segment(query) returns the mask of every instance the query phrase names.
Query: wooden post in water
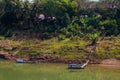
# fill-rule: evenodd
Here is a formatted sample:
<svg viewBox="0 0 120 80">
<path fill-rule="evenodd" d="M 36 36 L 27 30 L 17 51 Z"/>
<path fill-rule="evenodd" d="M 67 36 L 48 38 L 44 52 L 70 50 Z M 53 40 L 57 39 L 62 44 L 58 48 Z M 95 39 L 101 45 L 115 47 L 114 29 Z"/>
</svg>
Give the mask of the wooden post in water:
<svg viewBox="0 0 120 80">
<path fill-rule="evenodd" d="M 84 64 L 80 67 L 83 68 L 88 65 L 89 61 L 88 59 L 85 64 L 84 62 Z"/>
</svg>

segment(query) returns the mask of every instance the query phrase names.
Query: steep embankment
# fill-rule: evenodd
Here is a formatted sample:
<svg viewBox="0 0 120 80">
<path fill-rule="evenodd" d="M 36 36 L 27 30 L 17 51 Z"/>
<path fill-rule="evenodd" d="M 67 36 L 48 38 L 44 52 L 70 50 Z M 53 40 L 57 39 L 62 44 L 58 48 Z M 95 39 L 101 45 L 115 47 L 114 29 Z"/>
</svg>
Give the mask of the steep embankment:
<svg viewBox="0 0 120 80">
<path fill-rule="evenodd" d="M 115 68 L 113 67 L 117 68 L 116 67 L 120 68 L 120 60 L 119 60 L 112 58 L 110 59 L 106 59 L 101 62 L 102 63 L 98 65 L 100 66 L 111 67 Z"/>
<path fill-rule="evenodd" d="M 2 58 L 8 59 L 11 60 L 19 59 L 23 59 L 27 61 L 39 62 L 43 62 L 66 63 L 81 63 L 85 61 L 88 57 L 88 53 L 90 52 L 90 47 L 88 46 L 89 47 L 85 47 L 92 42 L 89 40 L 79 39 L 81 40 L 73 40 L 67 39 L 60 41 L 59 42 L 57 38 L 53 38 L 53 39 L 41 41 L 36 39 L 30 40 L 20 40 L 16 41 L 8 39 L 6 39 L 0 40 L 0 53 L 2 53 L 0 56 Z M 120 59 L 120 38 L 119 36 L 117 37 L 112 37 L 106 38 L 102 41 L 100 41 L 96 48 L 94 58 L 95 59 L 94 61 L 98 63 L 105 59 L 109 58 L 113 58 Z M 7 57 L 2 55 L 4 54 L 3 53 L 7 53 L 8 54 Z"/>
</svg>

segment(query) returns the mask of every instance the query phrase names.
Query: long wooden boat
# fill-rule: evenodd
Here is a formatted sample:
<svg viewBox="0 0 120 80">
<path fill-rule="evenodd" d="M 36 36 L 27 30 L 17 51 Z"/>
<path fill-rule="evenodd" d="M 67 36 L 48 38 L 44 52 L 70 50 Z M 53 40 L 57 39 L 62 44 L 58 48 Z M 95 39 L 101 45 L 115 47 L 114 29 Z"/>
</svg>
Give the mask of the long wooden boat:
<svg viewBox="0 0 120 80">
<path fill-rule="evenodd" d="M 68 64 L 68 69 L 84 69 L 84 66 L 83 68 L 82 64 Z"/>
<path fill-rule="evenodd" d="M 81 64 L 68 64 L 68 69 L 84 69 L 84 67 L 89 63 L 89 59 L 88 61 L 85 62 L 87 63 Z"/>
<path fill-rule="evenodd" d="M 25 61 L 21 59 L 17 59 L 16 62 L 17 63 L 25 63 Z"/>
</svg>

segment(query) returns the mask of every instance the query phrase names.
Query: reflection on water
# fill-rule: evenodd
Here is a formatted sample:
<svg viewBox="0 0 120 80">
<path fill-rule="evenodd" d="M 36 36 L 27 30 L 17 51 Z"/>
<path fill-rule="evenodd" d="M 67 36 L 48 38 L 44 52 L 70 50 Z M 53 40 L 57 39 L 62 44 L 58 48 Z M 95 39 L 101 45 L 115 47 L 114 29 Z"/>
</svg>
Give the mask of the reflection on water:
<svg viewBox="0 0 120 80">
<path fill-rule="evenodd" d="M 2 61 L 6 61 L 4 59 L 0 58 L 0 62 Z"/>
<path fill-rule="evenodd" d="M 81 72 L 85 69 L 68 69 L 69 72 Z"/>
</svg>

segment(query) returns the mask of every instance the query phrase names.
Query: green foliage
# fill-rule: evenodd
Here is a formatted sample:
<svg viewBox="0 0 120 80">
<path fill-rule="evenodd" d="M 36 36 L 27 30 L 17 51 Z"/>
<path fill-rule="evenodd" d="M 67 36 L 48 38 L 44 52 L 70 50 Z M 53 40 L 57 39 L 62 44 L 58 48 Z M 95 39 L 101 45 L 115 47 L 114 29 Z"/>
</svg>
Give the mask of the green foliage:
<svg viewBox="0 0 120 80">
<path fill-rule="evenodd" d="M 1 0 L 0 3 L 0 10 L 1 8 L 0 15 L 0 34 L 6 36 L 6 37 L 10 37 L 14 35 L 14 32 L 17 32 L 18 30 L 19 34 L 17 35 L 20 35 L 25 32 L 26 34 L 30 33 L 30 36 L 34 35 L 35 38 L 37 36 L 38 38 L 45 39 L 51 38 L 59 34 L 63 34 L 64 35 L 68 38 L 72 38 L 72 39 L 77 36 L 78 37 L 85 36 L 85 34 L 100 32 L 104 31 L 101 29 L 104 29 L 108 36 L 114 35 L 118 35 L 120 33 L 119 24 L 119 5 L 118 7 L 119 2 L 117 1 L 113 2 L 114 5 L 116 5 L 116 8 L 104 8 L 100 6 L 101 3 L 87 2 L 86 1 L 86 0 L 45 0 L 34 0 L 32 3 L 27 0 L 23 1 L 19 0 Z M 39 14 L 44 14 L 45 16 L 46 20 L 42 21 L 39 21 L 38 18 Z M 50 20 L 47 20 L 47 19 L 51 17 L 55 17 L 57 19 L 54 21 Z M 89 7 L 92 5 L 98 5 L 96 8 Z M 108 1 L 111 4 L 105 3 L 108 5 L 112 4 L 112 2 Z M 64 34 L 60 31 L 63 30 Z M 117 2 L 118 4 L 115 3 Z"/>
<path fill-rule="evenodd" d="M 58 39 L 59 41 L 64 40 L 66 39 L 65 35 L 59 35 Z"/>
<path fill-rule="evenodd" d="M 0 40 L 4 40 L 5 38 L 6 37 L 0 36 Z"/>
<path fill-rule="evenodd" d="M 115 49 L 117 50 L 111 50 L 106 53 L 111 57 L 114 57 L 120 59 L 120 49 Z"/>
<path fill-rule="evenodd" d="M 91 41 L 93 45 L 103 33 L 106 33 L 105 36 L 115 36 L 120 34 L 120 5 L 119 7 L 120 1 L 118 0 L 100 0 L 100 2 L 86 2 L 89 0 L 33 0 L 33 2 L 29 2 L 29 0 L 23 0 L 25 1 L 17 0 L 1 0 L 0 3 L 0 35 L 7 37 L 12 37 L 16 39 L 23 38 L 31 39 L 32 38 L 37 38 L 41 40 L 45 40 L 45 41 L 41 42 L 27 40 L 15 42 L 10 41 L 6 44 L 10 44 L 10 47 L 6 46 L 3 46 L 3 50 L 10 51 L 16 51 L 20 46 L 25 47 L 27 47 L 27 50 L 21 50 L 18 54 L 24 55 L 24 54 L 28 53 L 32 55 L 42 54 L 46 54 L 47 53 L 59 56 L 62 56 L 66 58 L 74 58 L 77 56 L 85 58 L 87 56 L 83 53 L 87 53 L 85 51 L 86 44 L 87 46 Z M 99 54 L 95 54 L 99 57 L 104 56 L 101 58 L 105 58 L 110 57 L 109 55 L 119 58 L 119 49 L 118 51 L 119 45 L 119 39 L 117 43 L 117 40 L 115 44 L 117 46 L 114 50 L 110 50 L 108 46 L 112 46 L 111 45 L 104 43 L 102 43 L 107 45 L 105 47 L 104 45 L 102 49 L 99 45 L 97 52 Z M 40 14 L 44 14 L 46 19 L 42 20 L 38 18 Z M 4 40 L 4 37 L 0 37 L 0 40 Z M 58 39 L 53 39 L 53 37 L 57 38 Z M 44 39 L 49 39 L 51 40 L 46 40 Z M 104 5 L 101 4 L 106 4 Z"/>
<path fill-rule="evenodd" d="M 94 34 L 89 34 L 85 35 L 92 41 L 92 45 L 93 44 L 97 41 L 100 36 L 100 33 L 92 33 Z"/>
<path fill-rule="evenodd" d="M 20 51 L 17 53 L 21 55 L 22 58 L 22 55 L 29 55 L 27 54 L 33 55 L 50 54 L 55 57 L 61 57 L 69 59 L 85 59 L 87 58 L 87 54 L 89 51 L 88 47 L 86 48 L 87 45 L 91 43 L 92 40 L 82 38 L 78 39 L 74 39 L 66 38 L 63 40 L 58 40 L 58 38 L 52 38 L 52 39 L 41 41 L 35 39 L 29 40 L 23 40 L 17 41 L 5 39 L 6 40 L 0 40 L 0 50 L 3 51 L 13 53 L 17 51 Z M 95 57 L 100 60 L 108 58 L 115 58 L 120 59 L 120 36 L 115 37 L 113 36 L 111 37 L 104 37 L 106 38 L 97 45 Z M 93 37 L 89 37 L 94 40 L 94 39 L 98 39 L 97 38 L 98 33 L 95 34 L 91 34 L 89 35 Z M 94 37 L 96 38 L 91 38 Z"/>
<path fill-rule="evenodd" d="M 18 53 L 18 54 L 23 55 L 27 54 L 26 53 L 26 52 L 21 51 L 19 52 Z"/>
<path fill-rule="evenodd" d="M 118 26 L 116 20 L 113 19 L 113 20 L 108 19 L 108 20 L 101 21 L 100 24 L 100 25 L 105 32 L 107 32 L 107 35 L 113 35 L 111 34 L 116 35 L 117 35 L 119 31 L 118 30 Z"/>
<path fill-rule="evenodd" d="M 96 56 L 97 59 L 102 60 L 109 58 L 110 58 L 108 54 L 102 53 L 97 53 Z"/>
<path fill-rule="evenodd" d="M 6 32 L 5 37 L 12 37 L 12 30 L 10 29 Z"/>
<path fill-rule="evenodd" d="M 100 42 L 99 43 L 97 46 L 96 50 L 96 54 L 99 59 L 113 58 L 115 58 L 120 59 L 119 54 L 120 56 L 120 43 L 119 36 L 115 37 L 106 37 L 106 39 Z"/>
<path fill-rule="evenodd" d="M 120 49 L 116 49 L 118 50 L 109 50 L 111 51 L 107 53 L 114 54 L 120 54 Z"/>
<path fill-rule="evenodd" d="M 42 54 L 42 52 L 32 51 L 28 54 L 33 55 L 38 55 Z"/>
</svg>

